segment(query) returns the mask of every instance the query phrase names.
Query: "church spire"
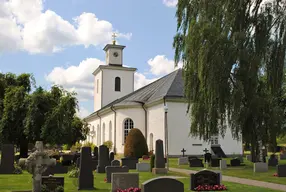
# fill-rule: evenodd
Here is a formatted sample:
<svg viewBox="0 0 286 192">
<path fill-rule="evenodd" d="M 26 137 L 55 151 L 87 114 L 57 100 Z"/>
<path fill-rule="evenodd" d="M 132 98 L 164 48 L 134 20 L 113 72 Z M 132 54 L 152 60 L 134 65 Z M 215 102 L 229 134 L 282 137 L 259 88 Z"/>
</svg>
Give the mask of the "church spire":
<svg viewBox="0 0 286 192">
<path fill-rule="evenodd" d="M 116 46 L 116 36 L 117 38 L 115 31 L 112 36 L 113 40 L 112 42 L 114 46 L 115 44 Z"/>
</svg>

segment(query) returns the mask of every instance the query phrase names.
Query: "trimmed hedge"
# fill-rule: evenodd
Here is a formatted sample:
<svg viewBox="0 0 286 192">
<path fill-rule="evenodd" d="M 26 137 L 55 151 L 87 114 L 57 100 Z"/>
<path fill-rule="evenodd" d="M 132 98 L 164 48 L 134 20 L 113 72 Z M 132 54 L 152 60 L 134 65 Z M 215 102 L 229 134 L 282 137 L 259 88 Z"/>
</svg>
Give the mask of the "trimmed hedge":
<svg viewBox="0 0 286 192">
<path fill-rule="evenodd" d="M 140 130 L 136 128 L 132 128 L 134 129 L 131 129 L 126 139 L 125 145 L 124 148 L 124 156 L 127 157 L 133 157 L 140 158 L 144 155 L 148 155 L 148 147 L 145 138 Z"/>
</svg>

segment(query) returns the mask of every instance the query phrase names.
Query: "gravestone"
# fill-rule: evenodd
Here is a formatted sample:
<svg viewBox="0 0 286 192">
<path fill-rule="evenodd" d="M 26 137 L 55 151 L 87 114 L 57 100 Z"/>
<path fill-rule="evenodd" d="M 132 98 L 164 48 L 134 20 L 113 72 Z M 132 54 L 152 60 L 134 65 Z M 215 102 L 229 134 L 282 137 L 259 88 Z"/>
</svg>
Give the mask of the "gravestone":
<svg viewBox="0 0 286 192">
<path fill-rule="evenodd" d="M 62 156 L 62 165 L 65 166 L 70 166 L 71 165 L 74 158 L 74 155 L 70 154 L 65 154 L 63 155 Z"/>
<path fill-rule="evenodd" d="M 165 174 L 167 173 L 167 169 L 165 167 L 165 162 L 163 148 L 163 141 L 159 139 L 160 140 L 156 140 L 155 157 L 155 166 L 152 170 L 153 174 Z"/>
<path fill-rule="evenodd" d="M 98 151 L 98 148 L 99 147 L 95 146 L 93 151 L 93 155 L 97 160 L 99 156 L 98 153 L 99 155 Z"/>
<path fill-rule="evenodd" d="M 136 169 L 136 164 L 138 163 L 138 159 L 135 157 L 126 157 L 121 159 L 122 165 L 122 166 L 126 166 L 130 168 L 128 169 Z"/>
<path fill-rule="evenodd" d="M 110 164 L 114 159 L 114 152 L 110 152 L 109 157 Z"/>
<path fill-rule="evenodd" d="M 228 169 L 227 168 L 227 161 L 222 159 L 221 161 L 220 159 L 220 170 Z"/>
<path fill-rule="evenodd" d="M 111 178 L 111 186 L 112 192 L 116 192 L 119 189 L 123 189 L 121 190 L 127 189 L 132 187 L 134 188 L 138 188 L 139 186 L 139 173 L 112 173 Z"/>
<path fill-rule="evenodd" d="M 183 157 L 185 157 L 185 154 L 186 150 L 184 148 L 180 151 L 183 153 Z"/>
<path fill-rule="evenodd" d="M 277 173 L 278 177 L 286 177 L 286 165 L 277 165 Z"/>
<path fill-rule="evenodd" d="M 201 159 L 191 159 L 189 162 L 189 167 L 204 167 L 203 163 Z"/>
<path fill-rule="evenodd" d="M 164 177 L 157 177 L 159 178 L 155 178 L 145 181 L 141 186 L 141 192 L 184 192 L 184 184 L 176 179 Z"/>
<path fill-rule="evenodd" d="M 42 176 L 47 176 L 57 174 L 64 174 L 68 173 L 68 167 L 62 165 L 61 163 L 57 162 L 56 165 L 52 166 L 50 166 L 43 172 Z"/>
<path fill-rule="evenodd" d="M 253 166 L 254 169 L 255 174 L 257 172 L 267 172 L 268 170 L 268 164 L 266 163 L 260 162 L 256 162 L 258 163 L 254 163 L 254 168 Z"/>
<path fill-rule="evenodd" d="M 111 166 L 120 166 L 120 161 L 118 160 L 115 160 L 111 161 Z"/>
<path fill-rule="evenodd" d="M 2 152 L 1 156 L 0 169 L 0 174 L 13 174 L 14 172 L 14 146 L 11 144 L 4 144 L 3 143 L 1 152 Z"/>
<path fill-rule="evenodd" d="M 280 156 L 280 160 L 286 160 L 286 153 L 284 152 L 285 153 L 281 153 Z"/>
<path fill-rule="evenodd" d="M 136 166 L 136 170 L 139 172 L 149 172 L 150 170 L 150 163 L 137 163 Z"/>
<path fill-rule="evenodd" d="M 268 162 L 268 166 L 272 166 L 276 167 L 278 164 L 278 160 L 274 154 L 272 154 L 269 159 Z"/>
<path fill-rule="evenodd" d="M 105 173 L 105 167 L 109 165 L 109 154 L 107 146 L 103 145 L 102 145 L 100 146 L 99 147 L 99 159 L 97 169 L 97 173 Z"/>
<path fill-rule="evenodd" d="M 220 164 L 220 160 L 222 159 L 218 158 L 212 158 L 211 161 L 211 167 L 219 167 Z"/>
<path fill-rule="evenodd" d="M 240 160 L 238 159 L 231 159 L 230 164 L 232 166 L 240 166 L 241 164 Z"/>
<path fill-rule="evenodd" d="M 178 160 L 178 165 L 187 165 L 189 160 L 188 161 L 188 157 L 179 157 Z"/>
<path fill-rule="evenodd" d="M 212 171 L 207 170 L 203 170 L 191 175 L 190 191 L 191 190 L 196 190 L 194 189 L 200 185 L 210 185 L 208 186 L 220 185 L 220 174 Z"/>
<path fill-rule="evenodd" d="M 89 190 L 94 189 L 94 179 L 92 171 L 92 165 L 91 148 L 89 147 L 82 147 L 81 152 L 80 161 L 80 165 L 78 179 L 78 190 Z"/>
<path fill-rule="evenodd" d="M 35 147 L 36 149 L 25 161 L 25 165 L 27 169 L 27 171 L 33 175 L 32 177 L 33 179 L 33 192 L 36 192 L 41 191 L 42 185 L 42 175 L 49 166 L 52 166 L 56 164 L 56 159 L 50 159 L 47 153 L 45 152 L 44 151 L 43 146 L 43 142 L 41 141 L 36 141 Z"/>
<path fill-rule="evenodd" d="M 43 176 L 42 179 L 42 185 L 45 185 L 47 188 L 49 192 L 55 192 L 56 189 L 60 186 L 62 186 L 64 189 L 64 177 L 60 177 L 48 176 Z"/>
<path fill-rule="evenodd" d="M 111 181 L 111 177 L 112 173 L 125 172 L 129 172 L 129 168 L 124 166 L 124 167 L 107 166 L 106 166 L 106 173 L 107 183 L 110 183 Z"/>
<path fill-rule="evenodd" d="M 210 163 L 212 159 L 212 154 L 210 153 L 205 153 L 204 156 L 204 162 L 210 164 Z"/>
</svg>

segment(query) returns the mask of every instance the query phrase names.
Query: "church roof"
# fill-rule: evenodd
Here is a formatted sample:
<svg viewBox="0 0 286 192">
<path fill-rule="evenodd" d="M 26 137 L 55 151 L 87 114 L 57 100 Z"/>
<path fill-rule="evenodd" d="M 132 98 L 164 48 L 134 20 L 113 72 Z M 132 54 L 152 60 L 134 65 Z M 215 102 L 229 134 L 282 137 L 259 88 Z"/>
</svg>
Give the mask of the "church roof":
<svg viewBox="0 0 286 192">
<path fill-rule="evenodd" d="M 99 110 L 93 113 L 87 117 L 85 118 L 88 118 L 99 112 L 104 109 L 108 108 L 112 106 L 132 105 L 137 104 L 146 104 L 154 102 L 160 100 L 164 98 L 183 98 L 184 96 L 184 84 L 182 74 L 182 69 L 178 69 L 173 72 L 147 85 L 137 90 L 110 103 L 105 106 L 104 106 Z"/>
</svg>

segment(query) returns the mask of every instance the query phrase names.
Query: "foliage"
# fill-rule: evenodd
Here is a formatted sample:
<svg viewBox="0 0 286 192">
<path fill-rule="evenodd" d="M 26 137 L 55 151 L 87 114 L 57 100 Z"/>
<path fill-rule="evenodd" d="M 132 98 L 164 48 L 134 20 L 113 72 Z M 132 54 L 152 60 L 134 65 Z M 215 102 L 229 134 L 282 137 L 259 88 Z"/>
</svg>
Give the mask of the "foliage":
<svg viewBox="0 0 286 192">
<path fill-rule="evenodd" d="M 190 134 L 207 141 L 214 135 L 220 134 L 224 136 L 226 129 L 226 121 L 230 126 L 232 134 L 235 139 L 243 138 L 245 142 L 252 145 L 253 161 L 257 161 L 259 150 L 258 146 L 260 141 L 265 145 L 270 144 L 275 148 L 277 136 L 285 131 L 285 105 L 284 74 L 286 39 L 286 2 L 273 0 L 271 4 L 265 4 L 261 1 L 233 0 L 234 1 L 216 0 L 201 1 L 197 0 L 190 1 L 184 0 L 179 0 L 176 13 L 177 21 L 177 33 L 174 38 L 175 58 L 176 65 L 179 61 L 183 61 L 183 72 L 185 83 L 185 95 L 189 105 L 191 120 Z"/>
<path fill-rule="evenodd" d="M 79 172 L 79 168 L 75 168 L 77 167 L 74 168 L 68 172 L 68 177 L 73 178 L 78 178 Z"/>
<path fill-rule="evenodd" d="M 124 189 L 117 189 L 116 192 L 141 192 L 141 190 L 142 189 L 138 188 L 130 187 L 132 188 Z"/>
<path fill-rule="evenodd" d="M 102 144 L 106 146 L 108 146 L 106 147 L 110 150 L 112 150 L 113 142 L 111 141 L 106 141 Z"/>
<path fill-rule="evenodd" d="M 65 144 L 62 146 L 63 151 L 64 150 L 69 150 L 70 149 L 69 145 Z"/>
<path fill-rule="evenodd" d="M 64 187 L 62 186 L 58 186 L 55 190 L 55 192 L 64 192 Z"/>
<path fill-rule="evenodd" d="M 133 157 L 140 158 L 144 155 L 148 155 L 148 147 L 145 138 L 140 130 L 136 128 L 132 128 L 134 129 L 131 129 L 127 136 L 126 141 L 124 147 L 124 156 L 127 157 Z"/>
<path fill-rule="evenodd" d="M 46 185 L 42 185 L 42 187 L 41 192 L 49 192 L 49 190 L 47 186 Z"/>
<path fill-rule="evenodd" d="M 73 145 L 72 146 L 70 149 L 72 152 L 79 151 L 80 151 L 80 150 L 82 146 L 82 144 L 78 142 L 77 142 Z"/>
<path fill-rule="evenodd" d="M 95 146 L 96 145 L 91 142 L 87 142 L 83 144 L 83 147 L 90 147 L 91 149 L 91 151 L 93 151 Z"/>
<path fill-rule="evenodd" d="M 153 168 L 154 168 L 155 164 L 155 155 L 151 155 L 150 160 L 150 167 L 151 171 L 150 169 L 151 173 Z"/>
<path fill-rule="evenodd" d="M 195 190 L 196 191 L 220 191 L 227 190 L 227 188 L 223 185 L 200 185 L 196 187 Z"/>
<path fill-rule="evenodd" d="M 14 174 L 22 174 L 23 172 L 21 167 L 15 163 L 14 166 Z"/>
</svg>

